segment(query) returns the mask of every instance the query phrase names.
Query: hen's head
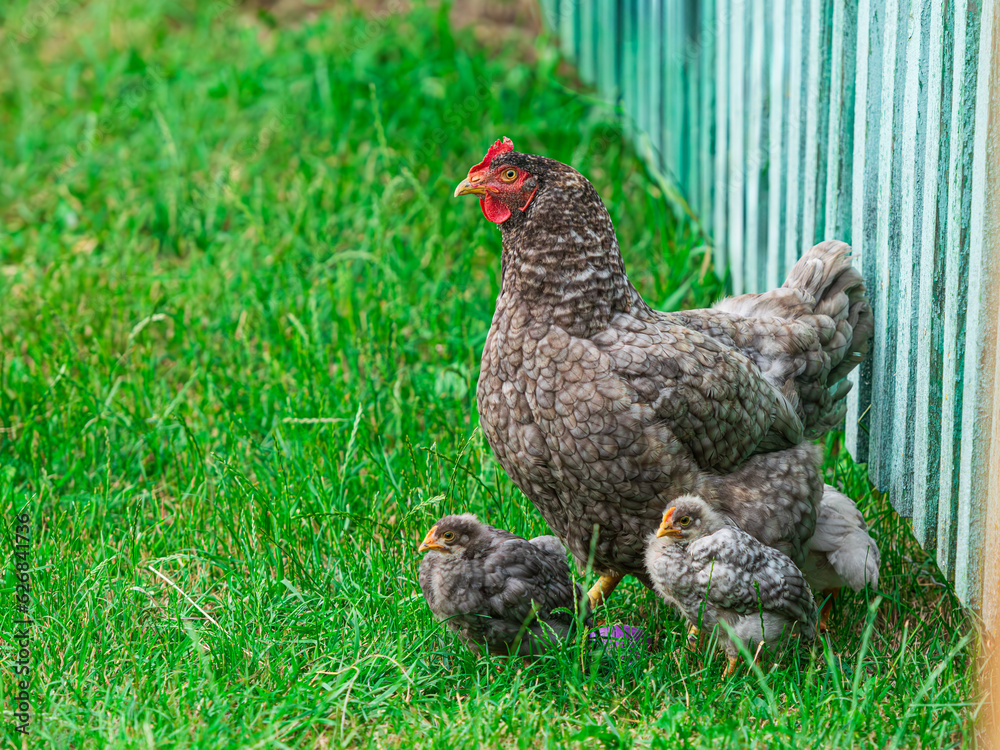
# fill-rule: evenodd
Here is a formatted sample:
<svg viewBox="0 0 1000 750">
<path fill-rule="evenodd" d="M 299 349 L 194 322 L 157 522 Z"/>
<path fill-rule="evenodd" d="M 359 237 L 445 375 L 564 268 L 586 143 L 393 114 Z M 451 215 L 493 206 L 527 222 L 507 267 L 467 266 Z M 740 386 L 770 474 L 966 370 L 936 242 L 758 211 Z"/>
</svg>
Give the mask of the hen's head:
<svg viewBox="0 0 1000 750">
<path fill-rule="evenodd" d="M 713 533 L 726 525 L 722 516 L 700 497 L 688 495 L 677 498 L 672 505 L 664 513 L 661 524 L 656 533 L 658 538 L 667 536 L 679 541 L 688 542 Z"/>
<path fill-rule="evenodd" d="M 606 328 L 617 312 L 648 309 L 626 276 L 612 221 L 595 188 L 576 169 L 546 157 L 516 152 L 510 139 L 502 138 L 494 143 L 481 162 L 470 169 L 468 177 L 457 186 L 455 195 L 477 194 L 486 219 L 499 225 L 503 241 L 501 294 L 534 308 L 537 315 L 550 316 L 553 322 L 575 336 L 591 336 Z"/>
<path fill-rule="evenodd" d="M 561 173 L 577 175 L 576 171 L 549 158 L 516 152 L 510 139 L 504 136 L 492 145 L 481 162 L 470 169 L 467 178 L 456 187 L 455 196 L 475 194 L 480 196 L 480 204 L 485 217 L 500 226 L 513 217 L 522 218 L 538 194 Z"/>
<path fill-rule="evenodd" d="M 486 527 L 472 514 L 445 516 L 429 530 L 419 548 L 418 552 L 437 551 L 446 554 L 462 554 L 479 540 Z"/>
</svg>

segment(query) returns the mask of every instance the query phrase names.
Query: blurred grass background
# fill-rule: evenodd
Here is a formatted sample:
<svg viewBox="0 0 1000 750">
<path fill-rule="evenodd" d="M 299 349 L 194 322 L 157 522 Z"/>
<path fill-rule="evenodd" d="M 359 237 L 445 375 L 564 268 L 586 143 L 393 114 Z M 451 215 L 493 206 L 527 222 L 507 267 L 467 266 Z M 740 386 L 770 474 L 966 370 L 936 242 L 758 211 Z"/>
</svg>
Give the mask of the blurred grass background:
<svg viewBox="0 0 1000 750">
<path fill-rule="evenodd" d="M 861 502 L 883 551 L 883 599 L 845 594 L 828 643 L 767 673 L 721 682 L 721 655 L 689 656 L 675 615 L 633 582 L 614 597 L 607 621 L 644 625 L 655 638 L 651 657 L 630 665 L 590 656 L 576 644 L 534 664 L 497 671 L 494 659 L 475 660 L 433 620 L 416 587 L 416 546 L 431 523 L 446 512 L 468 510 L 524 536 L 545 532 L 544 522 L 495 464 L 477 426 L 474 384 L 499 282 L 499 234 L 472 202 L 451 199 L 454 186 L 497 137 L 576 166 L 594 182 L 614 218 L 631 279 L 650 302 L 662 308 L 708 305 L 722 293 L 698 228 L 666 199 L 630 146 L 619 118 L 579 86 L 529 4 L 427 6 L 115 0 L 16 0 L 0 9 L 0 484 L 11 548 L 15 513 L 32 514 L 35 609 L 32 744 L 55 747 L 492 747 L 959 746 L 974 735 L 975 628 L 908 531 L 831 438 L 828 475 Z M 20 747 L 11 725 L 12 668 L 4 662 L 5 741 Z M 9 651 L 16 613 L 3 608 L 0 635 Z M 12 560 L 3 595 L 14 596 Z"/>
</svg>

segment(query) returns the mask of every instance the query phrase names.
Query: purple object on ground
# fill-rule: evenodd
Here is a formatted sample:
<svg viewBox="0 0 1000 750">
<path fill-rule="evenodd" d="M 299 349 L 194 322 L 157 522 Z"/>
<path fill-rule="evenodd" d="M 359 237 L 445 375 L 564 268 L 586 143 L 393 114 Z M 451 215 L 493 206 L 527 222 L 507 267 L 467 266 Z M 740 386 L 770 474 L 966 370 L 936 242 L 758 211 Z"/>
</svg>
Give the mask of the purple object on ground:
<svg viewBox="0 0 1000 750">
<path fill-rule="evenodd" d="M 630 626 L 620 626 L 616 625 L 601 627 L 590 633 L 590 639 L 605 648 L 605 653 L 609 656 L 614 655 L 621 661 L 630 664 L 645 657 L 650 645 L 650 640 L 641 628 Z"/>
</svg>

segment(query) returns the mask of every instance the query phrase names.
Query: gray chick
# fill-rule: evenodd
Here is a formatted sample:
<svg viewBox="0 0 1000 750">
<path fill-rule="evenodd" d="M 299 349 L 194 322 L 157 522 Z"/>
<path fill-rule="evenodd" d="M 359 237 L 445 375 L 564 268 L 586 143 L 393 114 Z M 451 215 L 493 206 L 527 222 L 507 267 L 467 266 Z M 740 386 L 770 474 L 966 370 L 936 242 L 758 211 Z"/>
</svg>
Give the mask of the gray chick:
<svg viewBox="0 0 1000 750">
<path fill-rule="evenodd" d="M 719 622 L 726 622 L 734 633 L 722 642 L 729 660 L 726 675 L 735 672 L 738 649 L 732 638 L 739 639 L 752 654 L 762 642 L 770 646 L 780 643 L 796 628 L 806 641 L 815 639 L 817 612 L 812 593 L 802 573 L 787 555 L 763 544 L 736 527 L 731 520 L 716 511 L 699 496 L 681 496 L 664 512 L 661 525 L 647 547 L 646 568 L 656 591 L 681 611 L 691 626 L 691 635 L 697 634 L 699 626 L 710 629 Z"/>
<path fill-rule="evenodd" d="M 848 586 L 860 592 L 866 585 L 877 591 L 879 579 L 880 553 L 878 546 L 869 533 L 864 518 L 852 500 L 827 484 L 817 511 L 816 530 L 805 546 L 806 556 L 802 571 L 813 591 L 826 597 L 820 616 L 820 632 L 828 630 L 828 621 L 834 600 L 841 587 Z"/>
<path fill-rule="evenodd" d="M 446 516 L 431 528 L 419 548 L 425 555 L 420 565 L 419 580 L 422 592 L 433 614 L 445 622 L 477 656 L 484 645 L 492 654 L 522 656 L 541 653 L 555 642 L 566 638 L 576 619 L 573 613 L 587 601 L 582 589 L 571 580 L 565 549 L 555 536 L 541 536 L 528 540 L 482 523 L 472 514 Z"/>
</svg>

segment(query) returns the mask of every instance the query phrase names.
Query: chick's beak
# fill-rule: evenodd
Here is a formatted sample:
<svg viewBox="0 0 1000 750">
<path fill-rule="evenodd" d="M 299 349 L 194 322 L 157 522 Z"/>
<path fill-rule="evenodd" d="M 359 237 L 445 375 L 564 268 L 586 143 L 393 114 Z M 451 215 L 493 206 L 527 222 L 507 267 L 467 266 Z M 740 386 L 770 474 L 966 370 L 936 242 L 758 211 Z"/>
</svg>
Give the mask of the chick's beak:
<svg viewBox="0 0 1000 750">
<path fill-rule="evenodd" d="M 672 526 L 673 516 L 675 509 L 676 508 L 672 507 L 665 512 L 661 523 L 657 531 L 656 536 L 658 538 L 669 535 L 674 536 L 679 536 L 679 531 Z"/>
<path fill-rule="evenodd" d="M 445 548 L 434 540 L 434 538 L 437 528 L 435 524 L 428 532 L 420 546 L 418 548 L 418 552 L 426 552 L 432 550 L 444 550 Z"/>
<path fill-rule="evenodd" d="M 454 193 L 454 197 L 470 194 L 485 194 L 487 191 L 483 184 L 484 176 L 481 174 L 477 174 L 470 172 L 467 178 L 460 183 L 456 188 Z"/>
</svg>

